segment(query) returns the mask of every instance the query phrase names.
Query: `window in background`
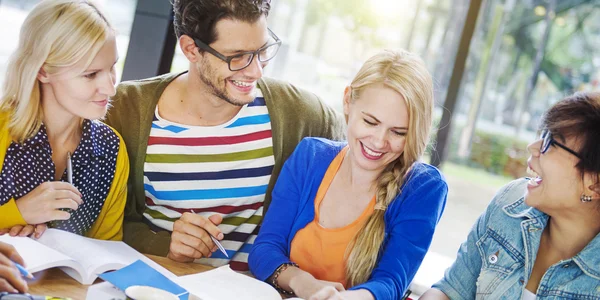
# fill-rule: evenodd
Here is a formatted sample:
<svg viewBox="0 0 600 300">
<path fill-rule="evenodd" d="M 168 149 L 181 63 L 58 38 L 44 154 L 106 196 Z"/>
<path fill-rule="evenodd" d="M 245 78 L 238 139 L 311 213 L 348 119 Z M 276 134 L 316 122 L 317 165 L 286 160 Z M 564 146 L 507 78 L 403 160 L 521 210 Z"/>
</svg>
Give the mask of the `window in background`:
<svg viewBox="0 0 600 300">
<path fill-rule="evenodd" d="M 459 246 L 454 241 L 460 238 L 464 239 L 476 218 L 486 206 L 497 189 L 511 180 L 525 175 L 527 157 L 526 145 L 535 140 L 538 123 L 541 116 L 551 105 L 565 96 L 577 91 L 600 91 L 600 54 L 597 50 L 600 46 L 600 1 L 560 0 L 489 0 L 483 2 L 473 36 L 456 108 L 453 114 L 448 158 L 442 167 L 451 185 L 449 203 L 432 245 L 432 249 L 442 249 L 447 255 L 455 253 Z M 442 51 L 436 56 L 447 56 Z"/>
<path fill-rule="evenodd" d="M 0 39 L 3 43 L 0 43 L 0 82 L 4 81 L 5 76 L 10 76 L 10 74 L 6 74 L 6 67 L 8 59 L 18 44 L 19 32 L 21 26 L 28 13 L 40 0 L 0 0 Z M 103 11 L 117 32 L 116 38 L 118 51 L 120 59 L 116 66 L 118 80 L 120 80 L 129 42 L 129 37 L 133 21 L 137 0 L 96 0 L 95 2 Z M 0 84 L 0 93 L 3 87 Z"/>
<path fill-rule="evenodd" d="M 343 91 L 365 60 L 379 50 L 386 48 L 405 48 L 422 56 L 439 84 L 443 81 L 448 81 L 451 73 L 453 61 L 468 6 L 468 0 L 451 1 L 447 0 L 412 0 L 408 1 L 386 0 L 273 0 L 269 18 L 269 27 L 282 39 L 283 43 L 275 59 L 271 61 L 265 70 L 265 75 L 284 80 L 311 91 L 323 98 L 332 107 L 341 110 Z M 173 61 L 172 72 L 188 69 L 188 62 L 178 48 Z M 445 98 L 445 90 L 438 89 L 438 104 Z M 438 55 L 441 51 L 445 55 Z"/>
</svg>

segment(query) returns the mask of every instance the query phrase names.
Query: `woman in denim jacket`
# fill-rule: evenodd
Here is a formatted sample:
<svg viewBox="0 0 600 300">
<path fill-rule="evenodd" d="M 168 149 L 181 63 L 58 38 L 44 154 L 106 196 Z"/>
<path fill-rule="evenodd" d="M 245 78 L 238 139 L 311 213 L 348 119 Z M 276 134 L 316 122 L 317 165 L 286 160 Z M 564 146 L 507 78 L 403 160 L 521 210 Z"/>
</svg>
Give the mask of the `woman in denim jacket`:
<svg viewBox="0 0 600 300">
<path fill-rule="evenodd" d="M 545 115 L 541 124 L 541 138 L 529 145 L 528 149 L 531 154 L 528 163 L 532 178 L 513 181 L 499 191 L 485 212 L 481 215 L 459 250 L 456 261 L 446 272 L 444 277 L 419 299 L 537 299 L 600 299 L 600 93 L 579 93 L 559 101 Z"/>
</svg>

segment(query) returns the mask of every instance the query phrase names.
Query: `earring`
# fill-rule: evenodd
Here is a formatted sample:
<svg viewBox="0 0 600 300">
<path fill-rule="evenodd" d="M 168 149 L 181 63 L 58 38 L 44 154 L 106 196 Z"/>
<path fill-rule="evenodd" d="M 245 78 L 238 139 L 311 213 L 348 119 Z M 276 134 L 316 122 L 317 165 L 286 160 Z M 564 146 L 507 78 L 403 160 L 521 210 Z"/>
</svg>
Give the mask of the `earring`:
<svg viewBox="0 0 600 300">
<path fill-rule="evenodd" d="M 591 202 L 592 200 L 592 196 L 590 195 L 586 195 L 582 193 L 582 195 L 580 197 L 581 202 Z"/>
</svg>

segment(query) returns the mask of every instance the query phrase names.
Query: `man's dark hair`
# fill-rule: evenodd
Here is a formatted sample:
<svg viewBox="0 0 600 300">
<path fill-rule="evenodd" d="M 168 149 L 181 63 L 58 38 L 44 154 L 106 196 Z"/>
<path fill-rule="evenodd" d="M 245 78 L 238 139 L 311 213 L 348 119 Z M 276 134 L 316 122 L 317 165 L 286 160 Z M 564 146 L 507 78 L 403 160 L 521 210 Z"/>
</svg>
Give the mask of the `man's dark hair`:
<svg viewBox="0 0 600 300">
<path fill-rule="evenodd" d="M 178 38 L 182 35 L 187 35 L 191 37 L 196 38 L 207 44 L 213 43 L 217 38 L 215 28 L 216 23 L 222 19 L 229 19 L 242 21 L 250 23 L 255 23 L 263 14 L 265 17 L 269 14 L 271 0 L 172 0 L 174 15 L 174 26 L 175 32 Z"/>
</svg>

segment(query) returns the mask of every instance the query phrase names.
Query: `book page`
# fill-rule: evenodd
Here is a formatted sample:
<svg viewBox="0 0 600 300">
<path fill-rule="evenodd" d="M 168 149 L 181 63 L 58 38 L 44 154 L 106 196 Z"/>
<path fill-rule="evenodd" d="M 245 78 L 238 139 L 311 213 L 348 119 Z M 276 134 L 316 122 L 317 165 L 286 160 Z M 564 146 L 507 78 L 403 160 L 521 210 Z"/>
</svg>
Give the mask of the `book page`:
<svg viewBox="0 0 600 300">
<path fill-rule="evenodd" d="M 175 275 L 157 264 L 124 243 L 119 241 L 107 241 L 88 238 L 64 231 L 55 229 L 48 229 L 38 241 L 45 245 L 69 256 L 82 265 L 86 273 L 87 281 L 91 283 L 98 275 L 110 270 L 116 270 L 128 265 L 140 259 L 167 277 L 175 277 Z"/>
<path fill-rule="evenodd" d="M 230 269 L 229 264 L 215 269 L 191 275 L 183 276 L 173 279 L 173 281 L 200 299 L 205 300 L 240 299 L 240 295 L 243 295 L 243 299 L 248 300 L 278 300 L 282 299 L 279 293 L 272 287 L 268 284 L 246 275 L 238 273 Z"/>
<path fill-rule="evenodd" d="M 27 237 L 12 237 L 7 234 L 0 236 L 0 241 L 6 243 L 13 245 L 24 260 L 28 271 L 32 273 L 58 266 L 68 266 L 74 268 L 80 268 L 76 262 L 71 258 L 32 239 Z"/>
<path fill-rule="evenodd" d="M 53 229 L 49 229 L 37 240 L 41 243 L 69 256 L 81 264 L 86 274 L 85 278 L 95 274 L 95 270 L 100 268 L 105 269 L 115 269 L 127 265 L 129 261 L 133 262 L 137 259 L 128 259 L 125 252 L 121 254 L 123 246 L 126 248 L 128 247 L 121 242 L 110 242 L 91 239 L 61 230 Z"/>
</svg>

